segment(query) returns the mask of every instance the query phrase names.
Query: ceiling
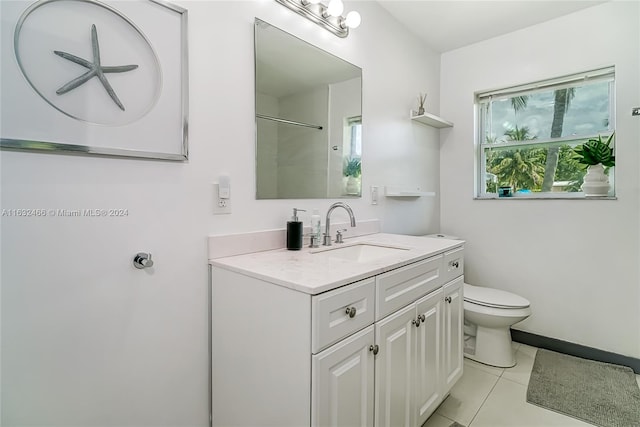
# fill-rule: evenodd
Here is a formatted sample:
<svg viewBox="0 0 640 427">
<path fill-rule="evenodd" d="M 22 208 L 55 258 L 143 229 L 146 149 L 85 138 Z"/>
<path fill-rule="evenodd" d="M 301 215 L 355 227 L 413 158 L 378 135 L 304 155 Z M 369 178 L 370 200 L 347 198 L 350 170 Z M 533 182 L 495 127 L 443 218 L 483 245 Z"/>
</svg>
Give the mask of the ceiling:
<svg viewBox="0 0 640 427">
<path fill-rule="evenodd" d="M 451 0 L 447 1 L 417 0 L 378 0 L 378 3 L 401 23 L 436 51 L 444 52 L 534 25 L 599 4 L 604 3 L 609 0 L 595 0 L 591 1 L 573 0 L 540 1 L 536 0 L 498 0 L 494 1 L 482 0 L 465 1 Z"/>
</svg>

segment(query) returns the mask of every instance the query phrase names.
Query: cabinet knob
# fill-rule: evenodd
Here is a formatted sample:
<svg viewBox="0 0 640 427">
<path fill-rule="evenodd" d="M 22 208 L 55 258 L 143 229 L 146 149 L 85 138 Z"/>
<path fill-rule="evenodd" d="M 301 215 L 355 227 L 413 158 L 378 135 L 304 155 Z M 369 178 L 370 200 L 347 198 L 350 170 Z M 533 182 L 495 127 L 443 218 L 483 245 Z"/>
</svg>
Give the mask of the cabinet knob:
<svg viewBox="0 0 640 427">
<path fill-rule="evenodd" d="M 421 319 L 419 315 L 418 318 L 414 320 L 412 320 L 412 324 L 416 326 L 417 327 L 421 326 L 420 325 Z"/>
<path fill-rule="evenodd" d="M 445 301 L 448 303 L 451 303 L 452 302 L 452 298 L 450 296 L 446 296 L 448 297 L 445 297 Z"/>
<path fill-rule="evenodd" d="M 451 261 L 451 266 L 454 268 L 458 268 L 459 264 L 458 261 L 453 261 L 452 263 Z"/>
<path fill-rule="evenodd" d="M 377 355 L 379 351 L 379 346 L 377 345 L 372 345 L 369 347 L 369 351 L 373 352 L 374 355 Z"/>
<path fill-rule="evenodd" d="M 357 310 L 355 307 L 347 307 L 346 310 L 346 314 L 351 318 L 355 317 Z"/>
<path fill-rule="evenodd" d="M 426 316 L 423 314 L 419 316 L 419 319 L 424 323 L 426 319 Z"/>
</svg>

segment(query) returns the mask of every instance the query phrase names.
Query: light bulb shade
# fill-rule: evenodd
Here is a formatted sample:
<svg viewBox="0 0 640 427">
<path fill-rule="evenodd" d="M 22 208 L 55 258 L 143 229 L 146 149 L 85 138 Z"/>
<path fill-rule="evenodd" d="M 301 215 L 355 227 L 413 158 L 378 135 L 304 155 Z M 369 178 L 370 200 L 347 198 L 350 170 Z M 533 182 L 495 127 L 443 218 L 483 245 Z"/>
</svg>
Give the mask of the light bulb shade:
<svg viewBox="0 0 640 427">
<path fill-rule="evenodd" d="M 330 0 L 330 1 L 327 7 L 327 13 L 331 16 L 337 17 L 341 15 L 344 9 L 344 5 L 341 0 Z"/>
<path fill-rule="evenodd" d="M 350 28 L 357 28 L 361 23 L 361 15 L 356 11 L 350 11 L 346 16 L 345 21 L 345 25 Z"/>
</svg>

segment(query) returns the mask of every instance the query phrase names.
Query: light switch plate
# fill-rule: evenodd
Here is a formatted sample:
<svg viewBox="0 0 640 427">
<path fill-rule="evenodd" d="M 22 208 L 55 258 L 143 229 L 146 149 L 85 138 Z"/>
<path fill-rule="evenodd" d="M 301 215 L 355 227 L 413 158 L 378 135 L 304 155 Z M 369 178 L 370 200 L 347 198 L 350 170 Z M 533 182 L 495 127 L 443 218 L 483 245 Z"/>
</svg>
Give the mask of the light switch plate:
<svg viewBox="0 0 640 427">
<path fill-rule="evenodd" d="M 220 198 L 219 191 L 219 184 L 214 182 L 213 187 L 213 214 L 217 215 L 222 214 L 231 214 L 231 198 Z"/>
<path fill-rule="evenodd" d="M 376 205 L 378 204 L 379 192 L 379 187 L 377 186 L 371 186 L 371 203 L 372 205 Z"/>
<path fill-rule="evenodd" d="M 230 197 L 230 179 L 229 175 L 220 175 L 219 178 L 219 182 L 218 195 L 219 199 L 229 199 Z"/>
</svg>

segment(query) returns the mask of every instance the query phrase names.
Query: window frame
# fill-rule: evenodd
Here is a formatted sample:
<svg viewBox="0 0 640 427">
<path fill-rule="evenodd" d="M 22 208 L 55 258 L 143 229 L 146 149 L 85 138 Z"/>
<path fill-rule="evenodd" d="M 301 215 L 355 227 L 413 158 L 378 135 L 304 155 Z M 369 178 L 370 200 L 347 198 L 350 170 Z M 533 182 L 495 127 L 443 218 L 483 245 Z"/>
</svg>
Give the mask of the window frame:
<svg viewBox="0 0 640 427">
<path fill-rule="evenodd" d="M 497 193 L 490 193 L 486 191 L 486 181 L 487 173 L 485 152 L 487 148 L 504 149 L 511 147 L 531 147 L 548 148 L 572 143 L 579 144 L 583 141 L 600 136 L 605 139 L 615 132 L 616 124 L 615 97 L 615 66 L 610 66 L 597 69 L 520 85 L 493 90 L 476 92 L 474 96 L 475 142 L 475 168 L 474 199 L 498 199 L 502 200 L 517 199 L 583 199 L 587 197 L 581 192 L 538 192 L 526 194 L 515 193 L 512 197 L 499 197 Z M 497 97 L 507 98 L 574 87 L 584 86 L 586 82 L 594 83 L 609 81 L 609 117 L 608 130 L 604 132 L 577 136 L 568 136 L 557 138 L 546 138 L 523 141 L 512 141 L 496 143 L 485 143 L 490 103 Z M 614 194 L 605 198 L 615 199 L 615 168 L 613 168 L 610 175 L 611 187 Z"/>
<path fill-rule="evenodd" d="M 362 115 L 347 117 L 345 120 L 345 125 L 347 132 L 345 132 L 345 138 L 350 150 L 350 157 L 354 157 L 361 158 L 362 154 Z M 359 126 L 359 130 L 357 129 Z"/>
</svg>

